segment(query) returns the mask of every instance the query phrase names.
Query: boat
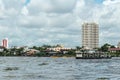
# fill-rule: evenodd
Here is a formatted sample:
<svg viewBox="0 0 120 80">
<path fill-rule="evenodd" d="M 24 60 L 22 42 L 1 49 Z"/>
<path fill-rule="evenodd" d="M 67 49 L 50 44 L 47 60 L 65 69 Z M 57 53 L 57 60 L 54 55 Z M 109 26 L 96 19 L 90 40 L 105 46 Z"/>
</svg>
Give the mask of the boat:
<svg viewBox="0 0 120 80">
<path fill-rule="evenodd" d="M 100 52 L 90 51 L 85 51 L 83 52 L 77 52 L 76 55 L 76 59 L 111 59 L 112 58 L 111 55 L 108 54 L 104 52 Z"/>
</svg>

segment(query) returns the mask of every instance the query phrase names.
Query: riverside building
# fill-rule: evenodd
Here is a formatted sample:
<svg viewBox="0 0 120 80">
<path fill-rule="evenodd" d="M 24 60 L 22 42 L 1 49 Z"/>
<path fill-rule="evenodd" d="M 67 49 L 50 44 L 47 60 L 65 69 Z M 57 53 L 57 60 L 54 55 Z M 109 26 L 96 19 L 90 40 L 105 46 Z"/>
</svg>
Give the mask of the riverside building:
<svg viewBox="0 0 120 80">
<path fill-rule="evenodd" d="M 84 23 L 82 26 L 82 45 L 84 49 L 91 49 L 98 48 L 99 44 L 99 29 L 98 24 L 94 23 Z"/>
<path fill-rule="evenodd" d="M 117 46 L 119 49 L 120 47 L 120 41 Z"/>
</svg>

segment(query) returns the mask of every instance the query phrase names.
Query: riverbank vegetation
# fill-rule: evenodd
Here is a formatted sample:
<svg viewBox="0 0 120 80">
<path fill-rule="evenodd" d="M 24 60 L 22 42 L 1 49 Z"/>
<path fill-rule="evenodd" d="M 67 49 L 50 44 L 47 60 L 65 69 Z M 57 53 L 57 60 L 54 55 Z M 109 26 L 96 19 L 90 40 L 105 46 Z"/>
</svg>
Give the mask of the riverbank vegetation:
<svg viewBox="0 0 120 80">
<path fill-rule="evenodd" d="M 53 56 L 60 57 L 75 57 L 76 53 L 76 51 L 82 51 L 82 47 L 76 46 L 76 48 L 72 49 L 73 48 L 69 49 L 65 49 L 60 46 L 62 45 L 57 45 L 53 46 L 49 45 L 44 45 L 42 46 L 41 46 L 37 47 L 39 46 L 34 46 L 29 48 L 25 46 L 26 47 L 18 47 L 20 48 L 16 47 L 13 47 L 8 49 L 6 48 L 1 47 L 0 50 L 0 56 L 26 56 L 41 57 L 49 57 Z M 105 44 L 99 48 L 96 48 L 96 50 L 104 52 L 111 55 L 113 57 L 120 57 L 120 51 L 115 52 L 111 52 L 110 53 L 109 48 L 115 48 L 115 46 L 113 45 L 107 44 L 107 43 Z"/>
</svg>

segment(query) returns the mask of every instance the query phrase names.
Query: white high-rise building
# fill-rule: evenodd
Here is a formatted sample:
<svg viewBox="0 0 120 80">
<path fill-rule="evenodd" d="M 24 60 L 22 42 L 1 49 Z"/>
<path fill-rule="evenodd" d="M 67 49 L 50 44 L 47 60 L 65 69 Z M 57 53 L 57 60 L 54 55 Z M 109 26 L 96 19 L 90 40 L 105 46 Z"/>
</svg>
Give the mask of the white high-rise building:
<svg viewBox="0 0 120 80">
<path fill-rule="evenodd" d="M 91 49 L 98 48 L 99 46 L 99 29 L 98 24 L 94 23 L 84 23 L 82 26 L 82 45 L 84 48 Z"/>
<path fill-rule="evenodd" d="M 120 47 L 120 41 L 117 46 L 119 49 Z"/>
</svg>

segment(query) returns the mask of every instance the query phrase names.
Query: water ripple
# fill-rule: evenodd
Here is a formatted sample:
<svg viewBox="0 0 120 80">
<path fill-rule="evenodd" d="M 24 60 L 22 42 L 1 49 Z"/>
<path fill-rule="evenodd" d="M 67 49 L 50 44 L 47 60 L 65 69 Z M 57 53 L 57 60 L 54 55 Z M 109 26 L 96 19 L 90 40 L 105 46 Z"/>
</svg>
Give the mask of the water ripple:
<svg viewBox="0 0 120 80">
<path fill-rule="evenodd" d="M 53 58 L 35 57 L 1 57 L 0 60 L 0 80 L 120 80 L 120 67 L 119 60 L 117 59 L 105 60 L 107 59 L 101 60 L 103 59 L 95 60 L 77 60 L 74 58 Z"/>
</svg>

